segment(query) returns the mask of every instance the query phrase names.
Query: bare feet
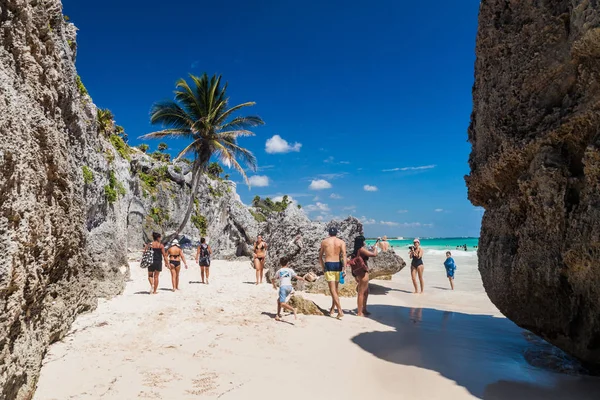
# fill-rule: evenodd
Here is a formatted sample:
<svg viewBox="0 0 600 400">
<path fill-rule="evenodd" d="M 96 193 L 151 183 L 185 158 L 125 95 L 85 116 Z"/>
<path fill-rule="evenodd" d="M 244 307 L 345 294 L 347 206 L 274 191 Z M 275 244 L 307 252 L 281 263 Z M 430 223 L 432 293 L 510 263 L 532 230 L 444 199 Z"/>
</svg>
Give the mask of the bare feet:
<svg viewBox="0 0 600 400">
<path fill-rule="evenodd" d="M 282 319 L 281 315 L 276 315 L 275 318 L 276 321 L 281 321 L 281 317 Z"/>
<path fill-rule="evenodd" d="M 419 294 L 419 292 L 418 291 L 414 291 L 413 294 Z"/>
<path fill-rule="evenodd" d="M 360 317 L 364 317 L 365 316 L 364 313 L 357 313 L 357 316 Z"/>
<path fill-rule="evenodd" d="M 294 307 L 293 312 L 294 317 L 297 321 L 297 309 L 295 308 Z"/>
<path fill-rule="evenodd" d="M 424 292 L 425 291 L 421 290 L 420 294 L 423 294 Z"/>
<path fill-rule="evenodd" d="M 335 306 L 332 306 L 329 312 L 329 315 L 333 317 L 334 309 L 335 311 Z"/>
<path fill-rule="evenodd" d="M 336 317 L 336 319 L 341 320 L 343 319 L 344 315 L 341 311 Z"/>
</svg>

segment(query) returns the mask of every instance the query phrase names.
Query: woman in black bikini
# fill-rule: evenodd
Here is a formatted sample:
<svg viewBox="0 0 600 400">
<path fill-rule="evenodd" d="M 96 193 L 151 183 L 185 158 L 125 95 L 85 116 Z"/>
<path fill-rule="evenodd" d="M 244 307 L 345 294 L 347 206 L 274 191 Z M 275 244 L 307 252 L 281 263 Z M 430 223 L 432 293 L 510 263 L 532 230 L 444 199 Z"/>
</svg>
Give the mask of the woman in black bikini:
<svg viewBox="0 0 600 400">
<path fill-rule="evenodd" d="M 420 242 L 419 239 L 414 239 L 414 246 L 410 246 L 409 257 L 412 259 L 411 264 L 411 275 L 415 291 L 414 290 L 414 294 L 419 294 L 418 289 L 417 282 L 416 278 L 418 273 L 421 290 L 420 292 L 422 295 L 424 288 L 423 273 L 424 269 L 424 265 L 422 260 L 423 254 L 423 250 L 420 246 Z"/>
<path fill-rule="evenodd" d="M 260 283 L 262 284 L 263 278 L 263 272 L 265 264 L 266 254 L 267 248 L 268 246 L 266 242 L 264 242 L 262 236 L 259 235 L 254 245 L 253 256 L 254 256 L 253 260 L 254 266 L 256 270 L 256 286 Z"/>
<path fill-rule="evenodd" d="M 169 260 L 167 265 L 171 273 L 173 289 L 173 291 L 179 290 L 178 283 L 179 285 L 179 277 L 181 265 L 182 260 L 186 269 L 188 268 L 187 263 L 185 259 L 184 254 L 180 247 L 179 243 L 177 239 L 174 239 L 171 246 L 168 250 L 167 253 Z"/>
<path fill-rule="evenodd" d="M 371 315 L 367 310 L 367 303 L 369 292 L 369 272 L 367 271 L 359 275 L 353 274 L 358 285 L 357 288 L 357 315 L 361 317 Z M 354 249 L 351 258 L 355 258 L 359 254 L 366 264 L 369 258 L 370 257 L 377 257 L 377 246 L 374 246 L 373 251 L 368 250 L 365 245 L 365 237 L 361 235 L 355 238 L 354 245 Z"/>
<path fill-rule="evenodd" d="M 150 294 L 157 294 L 157 290 L 159 282 L 159 275 L 162 270 L 162 263 L 164 259 L 165 265 L 169 265 L 163 244 L 160 242 L 161 236 L 158 232 L 153 232 L 153 242 L 145 245 L 144 252 L 150 247 L 153 251 L 153 262 L 148 268 L 148 278 L 150 285 Z"/>
</svg>

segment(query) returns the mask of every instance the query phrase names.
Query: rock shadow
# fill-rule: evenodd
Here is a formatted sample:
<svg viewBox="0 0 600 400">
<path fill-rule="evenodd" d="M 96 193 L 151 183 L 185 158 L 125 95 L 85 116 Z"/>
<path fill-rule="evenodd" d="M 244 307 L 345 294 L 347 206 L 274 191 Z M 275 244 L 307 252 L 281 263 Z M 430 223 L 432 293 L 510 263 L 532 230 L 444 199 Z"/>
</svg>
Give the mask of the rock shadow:
<svg viewBox="0 0 600 400">
<path fill-rule="evenodd" d="M 378 284 L 372 282 L 374 281 L 370 281 L 369 284 L 369 294 L 372 295 L 385 295 L 389 294 L 390 291 L 395 291 L 405 293 L 412 294 L 412 292 L 405 290 L 400 289 L 396 289 L 385 286 Z"/>
<path fill-rule="evenodd" d="M 355 336 L 352 341 L 367 352 L 389 362 L 436 371 L 466 389 L 476 397 L 488 400 L 540 399 L 549 400 L 576 399 L 586 400 L 597 399 L 600 392 L 600 379 L 595 377 L 579 376 L 562 374 L 528 365 L 524 354 L 533 347 L 538 346 L 540 341 L 528 341 L 524 333 L 531 334 L 517 326 L 508 319 L 482 315 L 475 315 L 424 308 L 414 308 L 384 305 L 371 305 L 372 319 L 395 328 L 395 331 L 367 332 Z M 565 356 L 571 363 L 578 364 L 575 360 Z"/>
</svg>

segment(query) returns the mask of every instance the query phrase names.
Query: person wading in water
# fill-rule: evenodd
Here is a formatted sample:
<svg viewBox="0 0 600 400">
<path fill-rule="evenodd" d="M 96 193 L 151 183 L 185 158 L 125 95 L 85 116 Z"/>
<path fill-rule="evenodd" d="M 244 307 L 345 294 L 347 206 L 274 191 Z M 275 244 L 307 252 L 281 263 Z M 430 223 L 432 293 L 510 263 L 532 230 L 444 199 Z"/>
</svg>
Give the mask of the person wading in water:
<svg viewBox="0 0 600 400">
<path fill-rule="evenodd" d="M 181 266 L 181 262 L 182 260 L 187 270 L 188 267 L 182 249 L 180 248 L 179 241 L 175 238 L 172 242 L 172 246 L 168 249 L 167 253 L 169 261 L 167 265 L 171 273 L 173 291 L 179 290 L 179 278 Z"/>
<path fill-rule="evenodd" d="M 154 231 L 152 234 L 153 238 L 153 242 L 150 243 L 145 246 L 144 251 L 145 251 L 149 248 L 151 248 L 153 252 L 153 262 L 148 268 L 148 278 L 150 285 L 150 294 L 157 294 L 157 290 L 159 282 L 159 275 L 162 270 L 163 259 L 166 266 L 168 263 L 167 256 L 165 251 L 164 246 L 160 241 L 162 235 Z"/>
<path fill-rule="evenodd" d="M 262 284 L 263 278 L 263 272 L 265 264 L 268 244 L 264 242 L 262 236 L 259 235 L 254 245 L 253 256 L 254 256 L 253 260 L 256 271 L 256 286 L 260 283 Z"/>
<path fill-rule="evenodd" d="M 330 314 L 332 317 L 335 307 L 338 310 L 337 319 L 341 319 L 344 315 L 340 302 L 338 292 L 339 283 L 341 274 L 345 274 L 346 245 L 344 241 L 336 237 L 338 230 L 334 226 L 329 229 L 329 237 L 323 240 L 319 252 L 319 262 L 324 271 L 325 278 L 329 287 L 332 299 L 332 306 L 330 310 Z"/>
</svg>

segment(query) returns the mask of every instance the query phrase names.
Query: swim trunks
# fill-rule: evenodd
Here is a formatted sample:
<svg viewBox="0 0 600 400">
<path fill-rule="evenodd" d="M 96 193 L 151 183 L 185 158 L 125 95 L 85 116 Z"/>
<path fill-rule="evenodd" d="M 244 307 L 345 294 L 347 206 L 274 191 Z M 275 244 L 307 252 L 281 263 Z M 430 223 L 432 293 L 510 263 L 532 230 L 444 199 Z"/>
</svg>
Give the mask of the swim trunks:
<svg viewBox="0 0 600 400">
<path fill-rule="evenodd" d="M 340 274 L 342 270 L 342 267 L 340 262 L 325 262 L 325 277 L 326 281 L 331 282 L 339 282 L 340 278 Z"/>
<path fill-rule="evenodd" d="M 293 289 L 293 287 L 292 286 L 284 285 L 285 286 L 280 286 L 279 291 L 279 302 L 282 303 L 286 303 L 287 301 L 288 296 L 292 293 Z"/>
</svg>

